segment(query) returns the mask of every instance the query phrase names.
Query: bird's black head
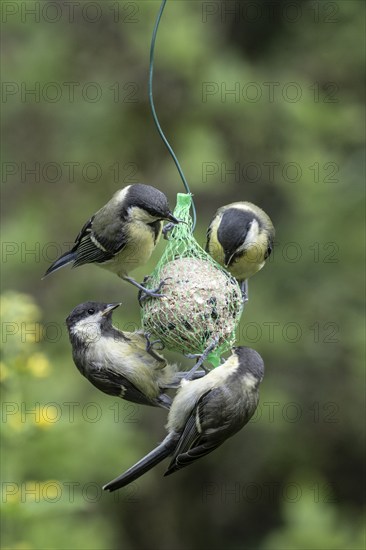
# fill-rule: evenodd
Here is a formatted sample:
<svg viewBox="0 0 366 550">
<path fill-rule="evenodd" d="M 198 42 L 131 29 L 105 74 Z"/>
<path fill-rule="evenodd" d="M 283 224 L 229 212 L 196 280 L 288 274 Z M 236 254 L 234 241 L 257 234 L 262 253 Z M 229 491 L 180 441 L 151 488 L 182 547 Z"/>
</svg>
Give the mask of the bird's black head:
<svg viewBox="0 0 366 550">
<path fill-rule="evenodd" d="M 102 330 L 112 326 L 112 314 L 113 310 L 120 306 L 120 303 L 102 303 L 90 301 L 77 305 L 67 318 L 66 322 L 69 332 L 71 333 L 79 323 L 80 326 L 90 324 L 95 324 L 101 327 Z"/>
<path fill-rule="evenodd" d="M 174 223 L 178 223 L 178 220 L 173 215 L 169 207 L 167 198 L 163 192 L 151 186 L 143 184 L 134 184 L 129 187 L 124 202 L 124 206 L 127 210 L 132 207 L 136 207 L 144 211 L 157 220 L 168 220 Z"/>
<path fill-rule="evenodd" d="M 236 252 L 243 244 L 254 219 L 256 219 L 260 226 L 260 221 L 253 212 L 236 208 L 228 208 L 223 214 L 218 230 L 217 237 L 224 250 L 225 256 L 225 263 L 228 265 Z"/>
<path fill-rule="evenodd" d="M 259 380 L 259 382 L 263 380 L 264 374 L 264 363 L 260 355 L 254 350 L 245 346 L 239 346 L 232 349 L 237 356 L 239 363 L 239 367 L 243 373 L 249 373 Z"/>
</svg>

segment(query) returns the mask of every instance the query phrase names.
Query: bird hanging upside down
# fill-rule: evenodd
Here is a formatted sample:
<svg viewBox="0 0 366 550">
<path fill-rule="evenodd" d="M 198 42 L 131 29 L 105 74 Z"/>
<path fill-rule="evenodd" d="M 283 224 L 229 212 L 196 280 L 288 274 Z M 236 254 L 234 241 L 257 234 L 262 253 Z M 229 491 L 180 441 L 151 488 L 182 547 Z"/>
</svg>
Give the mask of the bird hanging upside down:
<svg viewBox="0 0 366 550">
<path fill-rule="evenodd" d="M 113 491 L 130 484 L 170 455 L 171 460 L 165 475 L 169 475 L 213 451 L 246 425 L 257 408 L 259 396 L 259 386 L 264 374 L 264 366 L 260 355 L 252 349 L 244 347 L 237 347 L 226 361 L 199 380 L 183 381 L 169 411 L 167 427 L 168 434 L 161 444 L 124 473 L 104 486 L 104 490 Z"/>
<path fill-rule="evenodd" d="M 163 392 L 167 389 L 177 388 L 187 372 L 178 372 L 177 365 L 168 363 L 163 356 L 156 353 L 151 347 L 149 342 L 142 331 L 128 332 L 123 332 L 112 325 L 112 312 L 122 304 L 111 304 L 92 302 L 87 302 L 77 306 L 68 317 L 66 322 L 72 347 L 74 363 L 83 376 L 104 393 L 136 403 L 169 409 L 172 401 L 170 397 Z M 204 376 L 204 371 L 197 371 L 197 378 Z"/>
</svg>

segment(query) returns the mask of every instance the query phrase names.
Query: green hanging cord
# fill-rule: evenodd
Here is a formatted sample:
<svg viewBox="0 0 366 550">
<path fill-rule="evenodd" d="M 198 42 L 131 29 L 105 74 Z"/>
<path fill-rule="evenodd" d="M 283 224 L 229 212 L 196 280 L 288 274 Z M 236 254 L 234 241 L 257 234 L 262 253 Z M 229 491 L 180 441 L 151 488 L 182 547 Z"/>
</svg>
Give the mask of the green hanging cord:
<svg viewBox="0 0 366 550">
<path fill-rule="evenodd" d="M 187 194 L 190 194 L 190 189 L 179 162 L 173 150 L 164 134 L 159 122 L 154 105 L 153 94 L 153 86 L 152 88 L 153 80 L 154 57 L 155 43 L 159 25 L 167 0 L 162 0 L 162 1 L 156 20 L 152 36 L 150 51 L 149 81 L 148 87 L 148 91 L 150 106 L 154 121 L 160 136 L 165 144 L 172 157 L 181 178 Z M 192 233 L 196 224 L 196 212 L 193 200 L 192 201 L 191 207 L 192 209 L 192 217 L 193 221 L 192 228 Z"/>
</svg>

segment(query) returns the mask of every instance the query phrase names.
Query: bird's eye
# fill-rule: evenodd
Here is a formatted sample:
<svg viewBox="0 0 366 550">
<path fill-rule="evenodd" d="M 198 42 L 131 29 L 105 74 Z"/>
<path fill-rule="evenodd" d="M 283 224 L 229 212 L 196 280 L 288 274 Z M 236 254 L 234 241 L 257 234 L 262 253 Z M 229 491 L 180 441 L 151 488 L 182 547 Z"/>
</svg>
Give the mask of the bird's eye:
<svg viewBox="0 0 366 550">
<path fill-rule="evenodd" d="M 90 308 L 89 310 L 88 308 L 88 313 L 89 315 L 93 315 L 95 312 L 96 311 L 92 308 Z"/>
</svg>

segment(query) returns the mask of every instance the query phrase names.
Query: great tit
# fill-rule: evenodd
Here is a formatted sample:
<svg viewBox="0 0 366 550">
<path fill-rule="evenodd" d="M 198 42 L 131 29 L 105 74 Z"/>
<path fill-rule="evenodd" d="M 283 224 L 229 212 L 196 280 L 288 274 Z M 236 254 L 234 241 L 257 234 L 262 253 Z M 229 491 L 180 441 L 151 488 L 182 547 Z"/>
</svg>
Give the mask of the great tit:
<svg viewBox="0 0 366 550">
<path fill-rule="evenodd" d="M 226 268 L 241 284 L 244 301 L 247 301 L 247 280 L 261 269 L 264 265 L 266 260 L 272 252 L 275 234 L 275 230 L 271 220 L 265 212 L 254 204 L 247 202 L 235 202 L 218 209 L 209 226 L 207 233 L 206 251 L 222 266 Z"/>
<path fill-rule="evenodd" d="M 128 332 L 122 332 L 112 325 L 112 311 L 122 304 L 116 303 L 111 304 L 92 302 L 87 302 L 77 306 L 66 319 L 66 323 L 72 347 L 72 352 L 74 363 L 83 376 L 87 378 L 93 385 L 106 394 L 117 396 L 135 403 L 153 406 L 159 406 L 169 410 L 172 401 L 170 397 L 164 393 L 165 389 L 178 387 L 182 378 L 186 373 L 177 372 L 177 366 L 170 364 L 160 355 L 150 348 L 149 342 L 142 331 Z M 196 377 L 204 375 L 201 370 Z"/>
<path fill-rule="evenodd" d="M 152 186 L 141 184 L 132 184 L 116 192 L 110 201 L 91 217 L 84 225 L 76 238 L 74 245 L 70 251 L 65 253 L 52 264 L 45 273 L 44 277 L 70 263 L 75 267 L 90 263 L 94 263 L 115 273 L 120 277 L 130 282 L 149 295 L 153 296 L 156 292 L 147 290 L 128 275 L 129 272 L 146 263 L 149 259 L 162 233 L 163 220 L 168 220 L 174 224 L 179 223 L 170 210 L 166 196 L 160 191 Z"/>
<path fill-rule="evenodd" d="M 124 473 L 104 486 L 105 490 L 114 491 L 134 481 L 168 456 L 173 456 L 164 475 L 168 475 L 190 464 L 197 459 L 213 451 L 246 425 L 254 413 L 258 404 L 259 394 L 259 386 L 264 374 L 264 366 L 261 356 L 255 351 L 246 347 L 233 348 L 233 354 L 220 366 L 212 370 L 201 379 L 189 381 L 183 380 L 169 411 L 167 427 L 168 434 L 161 444 Z"/>
</svg>

